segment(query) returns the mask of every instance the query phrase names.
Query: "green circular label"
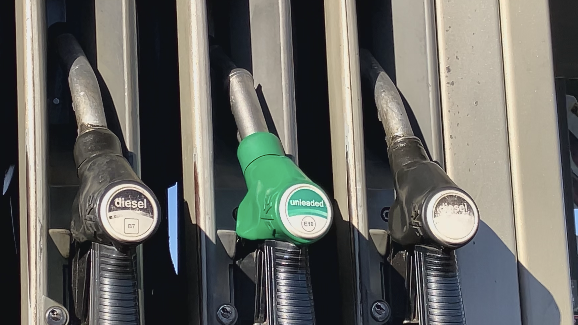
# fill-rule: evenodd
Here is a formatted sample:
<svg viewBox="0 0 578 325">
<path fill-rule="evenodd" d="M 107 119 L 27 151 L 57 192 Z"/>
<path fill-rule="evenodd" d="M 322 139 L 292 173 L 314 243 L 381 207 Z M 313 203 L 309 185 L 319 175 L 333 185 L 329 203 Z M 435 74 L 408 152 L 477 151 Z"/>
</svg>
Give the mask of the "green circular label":
<svg viewBox="0 0 578 325">
<path fill-rule="evenodd" d="M 311 239 L 316 238 L 325 234 L 331 222 L 331 209 L 329 201 L 321 190 L 309 184 L 296 184 L 284 193 L 282 218 L 283 222 L 289 231 L 294 235 L 299 237 Z"/>
</svg>

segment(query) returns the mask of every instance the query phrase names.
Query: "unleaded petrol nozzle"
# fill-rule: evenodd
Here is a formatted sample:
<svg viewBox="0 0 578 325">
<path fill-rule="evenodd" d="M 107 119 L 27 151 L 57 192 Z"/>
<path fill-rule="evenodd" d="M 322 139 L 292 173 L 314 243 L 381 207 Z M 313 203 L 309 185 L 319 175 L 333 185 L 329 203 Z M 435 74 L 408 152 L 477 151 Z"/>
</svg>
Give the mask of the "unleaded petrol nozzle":
<svg viewBox="0 0 578 325">
<path fill-rule="evenodd" d="M 394 84 L 368 50 L 360 50 L 360 63 L 363 76 L 370 81 L 374 91 L 379 117 L 385 129 L 388 154 L 396 192 L 396 199 L 389 212 L 389 227 L 392 238 L 397 242 L 405 246 L 426 243 L 433 243 L 446 248 L 458 248 L 469 242 L 476 234 L 479 222 L 479 213 L 476 205 L 471 197 L 454 183 L 440 166 L 430 160 L 419 138 L 414 136 L 400 95 Z"/>
<path fill-rule="evenodd" d="M 288 324 L 315 325 L 315 318 L 307 249 L 306 245 L 318 240 L 329 231 L 332 220 L 332 208 L 329 198 L 321 188 L 311 181 L 285 153 L 278 137 L 269 132 L 255 89 L 252 75 L 246 70 L 236 68 L 216 45 L 210 48 L 212 65 L 222 71 L 229 91 L 231 107 L 236 122 L 240 142 L 237 152 L 238 157 L 246 182 L 248 191 L 237 210 L 236 234 L 246 240 L 259 241 L 256 258 L 256 290 L 254 323 L 275 325 Z"/>
<path fill-rule="evenodd" d="M 237 154 L 247 184 L 248 192 L 238 208 L 236 230 L 239 237 L 251 240 L 281 239 L 298 244 L 309 244 L 319 239 L 326 234 L 332 224 L 332 208 L 330 200 L 323 190 L 309 179 L 290 158 L 286 156 L 279 138 L 268 131 L 267 125 L 254 86 L 253 77 L 248 71 L 235 67 L 218 46 L 211 46 L 212 65 L 222 70 L 229 92 L 231 107 L 239 133 L 240 141 Z"/>
</svg>

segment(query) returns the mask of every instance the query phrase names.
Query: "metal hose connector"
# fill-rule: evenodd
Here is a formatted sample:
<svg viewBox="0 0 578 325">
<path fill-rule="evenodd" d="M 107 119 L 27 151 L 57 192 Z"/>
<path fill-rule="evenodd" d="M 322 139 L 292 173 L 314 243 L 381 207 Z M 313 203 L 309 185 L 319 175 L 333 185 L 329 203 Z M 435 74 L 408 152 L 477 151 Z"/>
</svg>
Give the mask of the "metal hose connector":
<svg viewBox="0 0 578 325">
<path fill-rule="evenodd" d="M 416 276 L 417 280 L 417 302 L 419 314 L 420 324 L 427 325 L 465 325 L 466 321 L 460 287 L 455 256 L 451 253 L 446 252 L 442 250 L 424 246 L 416 246 L 415 253 L 417 272 Z"/>
<path fill-rule="evenodd" d="M 386 141 L 389 148 L 397 138 L 413 137 L 414 134 L 411 126 L 401 97 L 395 85 L 377 61 L 368 50 L 360 49 L 360 65 L 362 76 L 366 79 L 370 81 L 374 91 L 374 97 L 378 112 L 379 119 L 382 123 L 386 134 Z"/>
<path fill-rule="evenodd" d="M 58 36 L 56 39 L 58 53 L 65 67 L 68 74 L 68 81 L 78 128 L 80 135 L 93 127 L 107 127 L 106 119 L 104 111 L 104 107 L 97 78 L 81 47 L 73 35 L 68 33 L 65 33 Z"/>
</svg>

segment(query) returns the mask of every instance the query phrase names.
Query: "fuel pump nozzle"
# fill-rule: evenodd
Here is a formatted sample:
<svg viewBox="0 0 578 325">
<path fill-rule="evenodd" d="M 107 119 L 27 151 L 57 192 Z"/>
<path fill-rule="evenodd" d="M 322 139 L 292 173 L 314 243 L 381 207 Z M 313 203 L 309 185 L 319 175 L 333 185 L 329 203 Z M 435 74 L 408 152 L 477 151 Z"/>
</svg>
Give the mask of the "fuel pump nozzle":
<svg viewBox="0 0 578 325">
<path fill-rule="evenodd" d="M 373 88 L 379 118 L 383 125 L 386 135 L 388 156 L 396 194 L 395 201 L 389 211 L 389 230 L 391 238 L 412 253 L 408 268 L 415 268 L 414 279 L 418 290 L 415 305 L 417 314 L 408 318 L 414 319 L 418 317 L 420 324 L 461 324 L 465 322 L 455 260 L 451 250 L 461 247 L 469 242 L 476 234 L 479 222 L 478 209 L 472 198 L 452 181 L 441 167 L 430 160 L 419 138 L 415 137 L 399 92 L 391 80 L 368 50 L 360 50 L 360 63 L 362 75 Z"/>
<path fill-rule="evenodd" d="M 388 155 L 396 192 L 396 200 L 390 210 L 389 227 L 393 239 L 402 245 L 433 244 L 448 248 L 458 248 L 468 243 L 477 232 L 479 219 L 478 210 L 472 198 L 454 183 L 440 166 L 430 160 L 420 139 L 415 137 L 400 95 L 396 87 L 379 64 L 367 50 L 360 50 L 360 60 L 362 73 L 373 85 L 376 105 L 378 109 L 378 116 L 385 129 Z"/>
<path fill-rule="evenodd" d="M 308 262 L 307 245 L 318 240 L 328 232 L 332 221 L 332 208 L 329 198 L 321 188 L 310 180 L 285 153 L 278 137 L 269 132 L 255 89 L 252 75 L 247 70 L 236 68 L 216 45 L 211 50 L 211 60 L 213 65 L 223 70 L 229 92 L 231 108 L 238 128 L 239 144 L 237 154 L 247 185 L 247 193 L 237 209 L 236 220 L 236 231 L 239 238 L 260 243 L 256 259 L 256 276 L 257 280 L 256 297 L 255 323 L 278 324 L 315 324 L 313 301 Z"/>
<path fill-rule="evenodd" d="M 159 206 L 155 195 L 138 177 L 122 154 L 121 142 L 107 127 L 101 95 L 96 76 L 81 48 L 72 34 L 65 33 L 55 36 L 54 41 L 68 78 L 78 129 L 78 135 L 74 148 L 74 157 L 80 181 L 80 186 L 73 208 L 71 228 L 75 249 L 73 260 L 73 297 L 76 316 L 85 324 L 140 324 L 135 247 L 153 234 L 159 225 Z"/>
</svg>

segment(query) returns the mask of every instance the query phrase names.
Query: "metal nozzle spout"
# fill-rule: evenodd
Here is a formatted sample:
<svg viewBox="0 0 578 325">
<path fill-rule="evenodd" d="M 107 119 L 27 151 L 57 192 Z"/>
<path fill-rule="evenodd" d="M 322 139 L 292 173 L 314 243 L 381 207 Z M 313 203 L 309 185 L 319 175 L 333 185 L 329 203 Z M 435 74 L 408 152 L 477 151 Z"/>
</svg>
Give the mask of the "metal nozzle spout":
<svg viewBox="0 0 578 325">
<path fill-rule="evenodd" d="M 383 125 L 386 135 L 386 141 L 390 148 L 395 138 L 413 137 L 414 134 L 400 95 L 396 87 L 380 65 L 367 49 L 360 49 L 360 66 L 363 77 L 369 80 L 374 90 L 374 96 L 378 112 L 379 118 Z"/>
<path fill-rule="evenodd" d="M 239 142 L 246 137 L 254 133 L 261 132 L 269 132 L 254 85 L 254 79 L 250 72 L 244 69 L 237 67 L 218 45 L 214 45 L 210 47 L 211 65 L 219 74 L 224 80 L 224 86 L 229 92 L 231 110 L 232 110 L 238 130 L 238 138 Z"/>
<path fill-rule="evenodd" d="M 239 136 L 241 140 L 249 135 L 258 132 L 268 132 L 267 126 L 254 86 L 254 81 L 252 76 L 247 70 L 236 68 L 231 71 L 229 75 L 229 89 L 231 109 L 239 132 Z"/>
<path fill-rule="evenodd" d="M 73 35 L 66 33 L 56 37 L 58 53 L 66 68 L 68 73 L 68 81 L 77 123 L 80 134 L 94 127 L 107 127 L 103 103 L 97 78 L 81 47 Z"/>
</svg>

